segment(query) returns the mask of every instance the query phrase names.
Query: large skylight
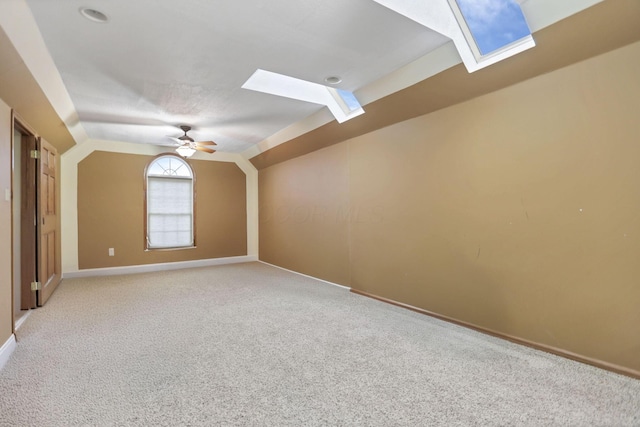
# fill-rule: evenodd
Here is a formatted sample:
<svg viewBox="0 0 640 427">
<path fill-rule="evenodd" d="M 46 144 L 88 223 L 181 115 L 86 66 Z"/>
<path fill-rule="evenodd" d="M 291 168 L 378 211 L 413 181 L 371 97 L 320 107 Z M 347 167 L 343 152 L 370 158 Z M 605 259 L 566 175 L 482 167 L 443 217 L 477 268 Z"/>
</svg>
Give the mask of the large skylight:
<svg viewBox="0 0 640 427">
<path fill-rule="evenodd" d="M 480 55 L 486 55 L 490 54 L 531 35 L 528 25 L 520 7 L 515 0 L 455 0 L 479 51 Z"/>
<path fill-rule="evenodd" d="M 534 41 L 520 6 L 523 0 L 373 0 L 378 3 L 427 27 L 439 32 L 452 40 L 464 64 L 470 73 L 511 57 L 535 46 Z M 554 0 L 559 3 L 569 0 Z"/>
</svg>

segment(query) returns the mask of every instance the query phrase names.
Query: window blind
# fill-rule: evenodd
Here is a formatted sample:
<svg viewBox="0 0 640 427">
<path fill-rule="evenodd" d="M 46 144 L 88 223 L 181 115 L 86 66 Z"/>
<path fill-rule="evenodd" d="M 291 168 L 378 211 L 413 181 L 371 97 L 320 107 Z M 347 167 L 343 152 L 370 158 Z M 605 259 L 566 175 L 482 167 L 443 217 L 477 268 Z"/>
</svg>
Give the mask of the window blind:
<svg viewBox="0 0 640 427">
<path fill-rule="evenodd" d="M 194 242 L 193 233 L 193 199 L 192 180 L 174 177 L 155 177 L 149 176 L 147 183 L 147 230 L 148 248 L 168 248 L 193 246 Z"/>
</svg>

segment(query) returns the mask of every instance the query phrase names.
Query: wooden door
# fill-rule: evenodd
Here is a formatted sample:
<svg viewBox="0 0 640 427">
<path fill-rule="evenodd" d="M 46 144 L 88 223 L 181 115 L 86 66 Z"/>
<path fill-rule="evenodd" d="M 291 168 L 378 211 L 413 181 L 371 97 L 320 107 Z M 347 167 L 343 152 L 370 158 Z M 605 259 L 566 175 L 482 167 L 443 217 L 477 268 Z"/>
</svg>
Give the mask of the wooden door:
<svg viewBox="0 0 640 427">
<path fill-rule="evenodd" d="M 56 149 L 44 140 L 40 138 L 39 142 L 40 162 L 39 175 L 37 183 L 39 228 L 38 239 L 38 281 L 41 287 L 37 292 L 37 306 L 43 306 L 61 280 L 59 256 L 58 252 L 60 235 L 58 216 L 59 209 L 57 205 L 58 201 L 57 193 L 58 165 L 58 157 Z"/>
</svg>

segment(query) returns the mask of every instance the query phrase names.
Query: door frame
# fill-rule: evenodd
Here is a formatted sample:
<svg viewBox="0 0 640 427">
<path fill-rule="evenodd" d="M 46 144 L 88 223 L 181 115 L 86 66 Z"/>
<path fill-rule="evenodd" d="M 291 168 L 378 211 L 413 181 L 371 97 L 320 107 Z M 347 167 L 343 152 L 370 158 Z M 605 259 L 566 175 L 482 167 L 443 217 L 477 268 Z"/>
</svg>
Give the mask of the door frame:
<svg viewBox="0 0 640 427">
<path fill-rule="evenodd" d="M 11 246 L 12 250 L 11 269 L 11 301 L 12 329 L 15 334 L 16 322 L 16 290 L 15 286 L 16 274 L 15 269 L 20 268 L 20 310 L 28 310 L 44 305 L 61 280 L 60 209 L 60 185 L 59 180 L 60 158 L 55 147 L 43 139 L 12 109 L 11 120 L 11 189 L 13 193 L 16 177 L 20 177 L 20 206 L 18 207 L 12 192 L 11 203 Z M 19 267 L 14 264 L 14 244 L 18 238 L 20 242 Z M 16 132 L 21 135 L 19 147 L 15 140 Z M 16 150 L 20 150 L 20 162 L 16 163 Z M 20 215 L 19 226 L 13 222 L 18 220 L 14 215 Z M 47 156 L 46 161 L 41 158 L 43 151 Z M 34 289 L 33 283 L 38 284 L 38 289 Z M 47 200 L 40 199 L 47 196 Z"/>
</svg>

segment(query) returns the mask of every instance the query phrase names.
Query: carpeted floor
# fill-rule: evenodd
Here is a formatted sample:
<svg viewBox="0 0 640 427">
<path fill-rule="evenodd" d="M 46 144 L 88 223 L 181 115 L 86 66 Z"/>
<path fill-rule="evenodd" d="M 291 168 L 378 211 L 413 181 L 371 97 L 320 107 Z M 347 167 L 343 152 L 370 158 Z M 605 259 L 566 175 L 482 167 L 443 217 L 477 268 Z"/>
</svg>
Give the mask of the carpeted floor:
<svg viewBox="0 0 640 427">
<path fill-rule="evenodd" d="M 373 426 L 486 425 L 640 426 L 640 381 L 516 345 L 351 293 L 345 290 L 257 263 L 187 270 L 116 277 L 65 280 L 45 307 L 34 311 L 18 332 L 18 347 L 0 375 L 0 425 L 5 426 L 182 426 L 244 425 L 251 426 Z"/>
</svg>

